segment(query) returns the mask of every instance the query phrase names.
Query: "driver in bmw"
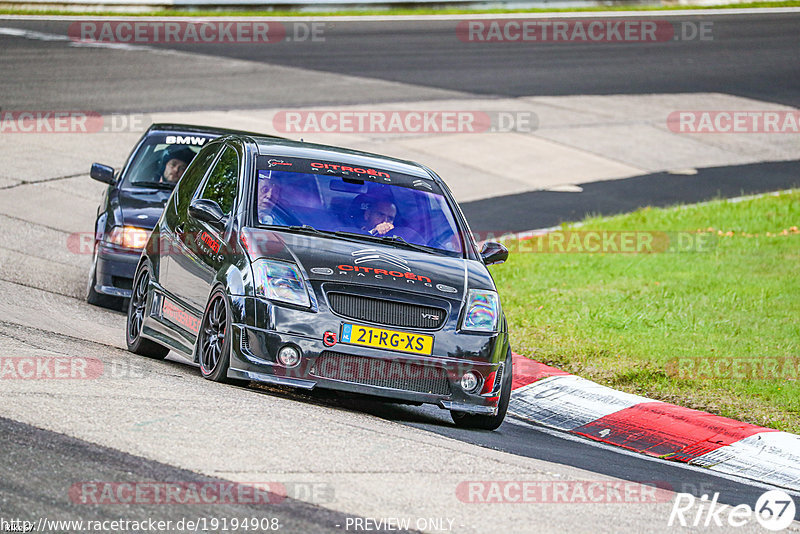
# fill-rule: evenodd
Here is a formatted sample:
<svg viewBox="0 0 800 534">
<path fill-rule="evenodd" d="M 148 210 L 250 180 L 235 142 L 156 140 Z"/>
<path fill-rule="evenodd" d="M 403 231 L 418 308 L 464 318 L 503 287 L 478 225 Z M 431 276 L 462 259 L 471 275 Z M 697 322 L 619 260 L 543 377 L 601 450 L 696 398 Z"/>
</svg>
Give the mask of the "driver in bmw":
<svg viewBox="0 0 800 534">
<path fill-rule="evenodd" d="M 157 177 L 157 181 L 164 183 L 176 184 L 194 157 L 195 153 L 188 148 L 182 147 L 165 149 L 161 158 L 160 173 Z"/>
</svg>

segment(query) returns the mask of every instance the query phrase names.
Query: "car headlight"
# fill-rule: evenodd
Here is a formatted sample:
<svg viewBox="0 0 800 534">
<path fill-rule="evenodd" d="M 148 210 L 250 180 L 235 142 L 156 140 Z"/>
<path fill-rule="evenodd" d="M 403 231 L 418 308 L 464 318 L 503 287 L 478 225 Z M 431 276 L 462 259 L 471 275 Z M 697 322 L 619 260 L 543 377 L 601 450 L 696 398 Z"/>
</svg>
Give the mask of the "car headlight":
<svg viewBox="0 0 800 534">
<path fill-rule="evenodd" d="M 485 332 L 496 332 L 500 313 L 500 308 L 498 294 L 492 291 L 480 290 L 470 290 L 468 296 L 465 313 L 462 325 L 462 330 L 468 331 Z"/>
<path fill-rule="evenodd" d="M 299 269 L 296 265 L 290 263 L 261 259 L 253 262 L 255 293 L 268 299 L 306 307 L 310 306 L 310 299 L 304 282 Z"/>
<path fill-rule="evenodd" d="M 106 237 L 106 241 L 121 247 L 133 249 L 143 249 L 146 245 L 152 231 L 136 227 L 128 226 L 114 226 Z"/>
</svg>

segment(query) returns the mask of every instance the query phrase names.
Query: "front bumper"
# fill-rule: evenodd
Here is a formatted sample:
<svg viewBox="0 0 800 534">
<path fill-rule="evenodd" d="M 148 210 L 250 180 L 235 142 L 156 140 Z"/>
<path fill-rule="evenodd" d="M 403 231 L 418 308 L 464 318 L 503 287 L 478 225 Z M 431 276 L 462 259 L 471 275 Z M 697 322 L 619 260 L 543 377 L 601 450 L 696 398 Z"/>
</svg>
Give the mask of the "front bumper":
<svg viewBox="0 0 800 534">
<path fill-rule="evenodd" d="M 233 324 L 232 350 L 229 377 L 306 389 L 323 388 L 409 402 L 432 404 L 448 410 L 493 416 L 497 411 L 501 370 L 507 347 L 506 333 L 480 336 L 441 331 L 424 333 L 436 336 L 433 355 L 417 355 L 338 342 L 330 347 L 322 343 L 325 331 L 340 333 L 342 322 L 352 322 L 329 314 L 300 311 L 273 306 L 265 328 L 238 323 Z M 302 361 L 292 369 L 281 366 L 276 357 L 278 350 L 287 344 L 301 351 Z M 477 372 L 483 378 L 476 393 L 468 393 L 461 388 L 461 377 L 468 371 Z M 458 341 L 457 345 L 453 343 L 454 335 Z"/>
<path fill-rule="evenodd" d="M 100 242 L 97 249 L 97 260 L 95 274 L 95 285 L 94 290 L 99 293 L 117 297 L 131 298 L 133 280 L 140 256 L 140 251 L 131 251 Z"/>
</svg>

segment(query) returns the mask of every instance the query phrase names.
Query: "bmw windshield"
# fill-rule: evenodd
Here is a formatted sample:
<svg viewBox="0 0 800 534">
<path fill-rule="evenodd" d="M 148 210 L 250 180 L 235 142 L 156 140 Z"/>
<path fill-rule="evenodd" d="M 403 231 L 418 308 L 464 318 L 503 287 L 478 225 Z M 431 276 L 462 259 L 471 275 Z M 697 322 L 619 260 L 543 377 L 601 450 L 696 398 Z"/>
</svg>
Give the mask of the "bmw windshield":
<svg viewBox="0 0 800 534">
<path fill-rule="evenodd" d="M 462 240 L 452 211 L 440 187 L 432 180 L 403 175 L 397 173 L 308 160 L 260 157 L 255 196 L 256 217 L 259 225 L 271 227 L 283 227 L 295 231 L 327 233 L 344 237 L 369 241 L 380 241 L 399 246 L 417 248 L 461 258 L 463 249 Z"/>
<path fill-rule="evenodd" d="M 195 156 L 204 145 L 216 136 L 207 134 L 177 135 L 167 134 L 150 135 L 140 147 L 133 160 L 124 181 L 123 188 L 142 187 L 172 189 Z"/>
</svg>

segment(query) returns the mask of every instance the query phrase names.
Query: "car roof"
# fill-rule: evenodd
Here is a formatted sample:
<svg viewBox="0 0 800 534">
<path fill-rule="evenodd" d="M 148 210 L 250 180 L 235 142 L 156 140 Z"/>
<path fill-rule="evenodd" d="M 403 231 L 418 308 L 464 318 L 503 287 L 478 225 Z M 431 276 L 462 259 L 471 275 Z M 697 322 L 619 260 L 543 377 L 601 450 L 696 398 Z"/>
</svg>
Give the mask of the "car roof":
<svg viewBox="0 0 800 534">
<path fill-rule="evenodd" d="M 275 137 L 265 134 L 239 130 L 218 127 L 197 125 L 174 123 L 153 123 L 148 130 L 146 135 L 168 133 L 195 133 L 216 135 L 218 136 L 239 134 L 240 135 L 256 136 L 260 137 L 282 139 L 279 137 Z"/>
<path fill-rule="evenodd" d="M 249 137 L 257 146 L 259 155 L 270 156 L 292 157 L 321 160 L 360 166 L 382 169 L 421 178 L 437 181 L 433 173 L 420 164 L 410 161 L 372 153 L 325 145 L 294 141 L 282 138 L 257 135 Z"/>
</svg>

